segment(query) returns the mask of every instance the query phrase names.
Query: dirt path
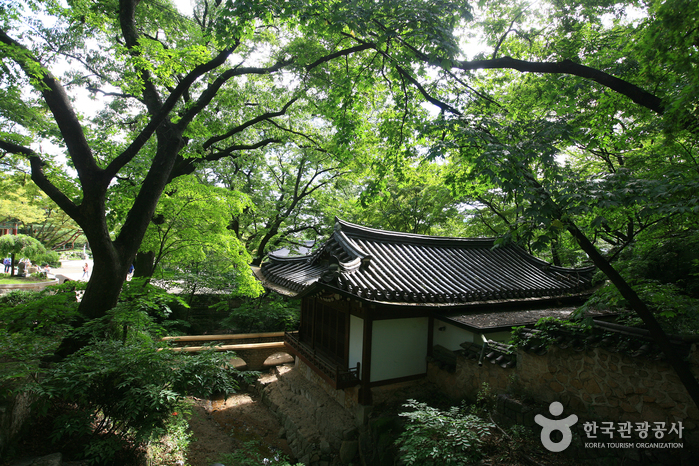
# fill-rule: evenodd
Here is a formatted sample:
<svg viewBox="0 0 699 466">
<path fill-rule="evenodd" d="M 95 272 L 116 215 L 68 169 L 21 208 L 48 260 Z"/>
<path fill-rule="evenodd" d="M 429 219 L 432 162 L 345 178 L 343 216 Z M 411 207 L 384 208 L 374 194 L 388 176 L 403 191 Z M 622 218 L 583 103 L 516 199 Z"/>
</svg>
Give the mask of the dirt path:
<svg viewBox="0 0 699 466">
<path fill-rule="evenodd" d="M 215 462 L 220 462 L 228 466 L 232 464 L 230 460 L 226 461 L 226 455 L 237 451 L 243 443 L 252 441 L 268 447 L 263 447 L 258 451 L 265 457 L 272 457 L 281 452 L 288 457 L 292 456 L 286 440 L 278 437 L 282 427 L 276 418 L 255 394 L 240 393 L 231 395 L 226 399 L 212 400 L 195 399 L 192 416 L 190 420 L 190 429 L 193 435 L 187 457 L 187 465 L 192 466 L 208 466 Z"/>
<path fill-rule="evenodd" d="M 190 426 L 193 436 L 187 456 L 187 464 L 191 466 L 208 466 L 217 461 L 227 465 L 231 462 L 226 460 L 226 454 L 234 453 L 245 442 L 254 441 L 272 448 L 261 448 L 260 453 L 268 453 L 272 456 L 279 451 L 290 458 L 291 454 L 286 440 L 278 438 L 281 427 L 276 418 L 259 399 L 248 394 L 235 394 L 224 400 L 195 400 Z"/>
</svg>

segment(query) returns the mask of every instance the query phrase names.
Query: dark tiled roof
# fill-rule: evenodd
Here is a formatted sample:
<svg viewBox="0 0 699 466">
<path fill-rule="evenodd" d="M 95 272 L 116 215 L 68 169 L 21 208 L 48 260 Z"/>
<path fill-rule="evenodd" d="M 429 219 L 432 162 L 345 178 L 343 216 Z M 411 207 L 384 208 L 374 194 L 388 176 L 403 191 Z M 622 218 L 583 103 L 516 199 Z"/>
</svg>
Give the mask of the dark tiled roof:
<svg viewBox="0 0 699 466">
<path fill-rule="evenodd" d="M 450 316 L 450 320 L 464 324 L 470 327 L 483 330 L 488 329 L 497 329 L 504 328 L 508 329 L 514 326 L 528 325 L 537 323 L 541 318 L 550 317 L 554 317 L 566 320 L 577 307 L 563 307 L 561 308 L 496 311 L 489 311 Z"/>
<path fill-rule="evenodd" d="M 516 245 L 493 248 L 495 239 L 449 238 L 391 232 L 359 226 L 337 219 L 333 236 L 313 255 L 291 258 L 268 254 L 269 260 L 262 265 L 261 273 L 265 281 L 296 294 L 304 293 L 317 283 L 323 283 L 361 298 L 384 302 L 449 305 L 494 300 L 509 300 L 577 294 L 589 289 L 594 268 L 574 269 L 553 266 L 530 255 Z"/>
<path fill-rule="evenodd" d="M 483 331 L 509 330 L 514 326 L 534 325 L 542 318 L 553 317 L 563 320 L 569 319 L 571 315 L 578 307 L 572 306 L 563 307 L 559 305 L 555 307 L 549 307 L 538 309 L 532 309 L 525 305 L 525 309 L 520 309 L 499 311 L 487 310 L 479 312 L 472 312 L 461 314 L 455 314 L 452 312 L 445 312 L 441 319 L 462 325 L 469 329 Z M 597 317 L 611 315 L 615 313 L 608 311 L 589 311 L 584 315 L 592 317 Z"/>
<path fill-rule="evenodd" d="M 554 345 L 564 349 L 579 351 L 589 348 L 599 347 L 611 352 L 624 354 L 630 357 L 642 357 L 646 359 L 657 360 L 664 359 L 665 355 L 658 345 L 650 335 L 648 330 L 631 327 L 595 320 L 591 330 L 584 333 L 576 332 L 562 328 L 553 328 L 543 332 L 537 329 L 523 329 L 520 335 L 522 341 L 521 348 L 525 351 L 531 352 L 541 355 L 547 353 L 549 345 Z M 685 358 L 689 353 L 694 339 L 669 335 L 670 341 L 678 355 Z"/>
</svg>

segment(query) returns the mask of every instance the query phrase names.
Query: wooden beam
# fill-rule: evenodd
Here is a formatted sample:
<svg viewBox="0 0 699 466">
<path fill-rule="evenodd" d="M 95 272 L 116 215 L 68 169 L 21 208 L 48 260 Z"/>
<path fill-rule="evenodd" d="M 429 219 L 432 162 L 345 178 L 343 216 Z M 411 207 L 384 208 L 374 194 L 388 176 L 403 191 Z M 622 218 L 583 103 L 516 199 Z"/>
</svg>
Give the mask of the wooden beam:
<svg viewBox="0 0 699 466">
<path fill-rule="evenodd" d="M 228 340 L 259 338 L 263 338 L 278 337 L 283 339 L 284 335 L 284 332 L 269 332 L 265 333 L 245 334 L 234 334 L 212 335 L 200 335 L 178 336 L 168 336 L 161 338 L 161 341 L 180 341 L 184 342 L 189 341 L 205 341 Z"/>
<path fill-rule="evenodd" d="M 372 403 L 371 389 L 370 385 L 371 369 L 372 345 L 373 321 L 369 318 L 365 318 L 363 321 L 363 339 L 362 356 L 361 371 L 362 369 L 361 384 L 358 400 L 361 405 L 370 406 Z"/>
<path fill-rule="evenodd" d="M 279 342 L 261 343 L 230 345 L 206 346 L 175 347 L 171 348 L 160 348 L 159 350 L 165 349 L 173 351 L 186 352 L 197 352 L 209 350 L 222 351 L 237 351 L 242 350 L 265 349 L 270 349 L 275 348 L 282 349 L 286 348 L 283 341 Z"/>
</svg>

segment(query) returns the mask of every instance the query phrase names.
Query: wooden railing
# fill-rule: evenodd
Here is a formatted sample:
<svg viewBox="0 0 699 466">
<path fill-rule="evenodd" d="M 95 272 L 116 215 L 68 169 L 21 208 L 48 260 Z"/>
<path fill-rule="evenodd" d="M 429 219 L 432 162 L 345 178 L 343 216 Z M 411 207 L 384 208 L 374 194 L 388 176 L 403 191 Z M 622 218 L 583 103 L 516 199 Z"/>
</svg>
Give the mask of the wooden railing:
<svg viewBox="0 0 699 466">
<path fill-rule="evenodd" d="M 342 367 L 338 364 L 330 362 L 319 354 L 313 349 L 302 343 L 298 337 L 298 332 L 285 332 L 284 342 L 303 360 L 313 368 L 321 377 L 332 385 L 336 389 L 342 389 L 357 385 L 360 383 L 359 377 L 360 363 L 358 362 L 356 367 L 350 369 Z"/>
<path fill-rule="evenodd" d="M 174 336 L 167 336 L 160 339 L 163 341 L 169 341 L 178 346 L 185 346 L 193 342 L 221 342 L 234 340 L 234 344 L 244 344 L 261 343 L 282 342 L 284 339 L 284 332 L 269 332 L 267 333 L 243 334 L 202 335 Z"/>
</svg>

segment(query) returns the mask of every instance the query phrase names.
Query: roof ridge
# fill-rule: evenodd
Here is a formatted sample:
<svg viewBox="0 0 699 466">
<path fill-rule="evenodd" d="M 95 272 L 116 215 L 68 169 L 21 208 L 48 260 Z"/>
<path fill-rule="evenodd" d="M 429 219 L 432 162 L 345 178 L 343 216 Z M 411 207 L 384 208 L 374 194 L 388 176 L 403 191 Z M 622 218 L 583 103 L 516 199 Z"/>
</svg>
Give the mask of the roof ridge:
<svg viewBox="0 0 699 466">
<path fill-rule="evenodd" d="M 352 223 L 335 217 L 336 226 L 335 230 L 344 232 L 347 237 L 355 236 L 373 239 L 396 240 L 400 240 L 404 242 L 418 241 L 422 244 L 431 242 L 438 244 L 447 244 L 452 243 L 470 245 L 493 246 L 495 241 L 494 237 L 480 238 L 473 238 L 453 237 L 426 235 L 385 230 L 368 227 Z"/>
</svg>

